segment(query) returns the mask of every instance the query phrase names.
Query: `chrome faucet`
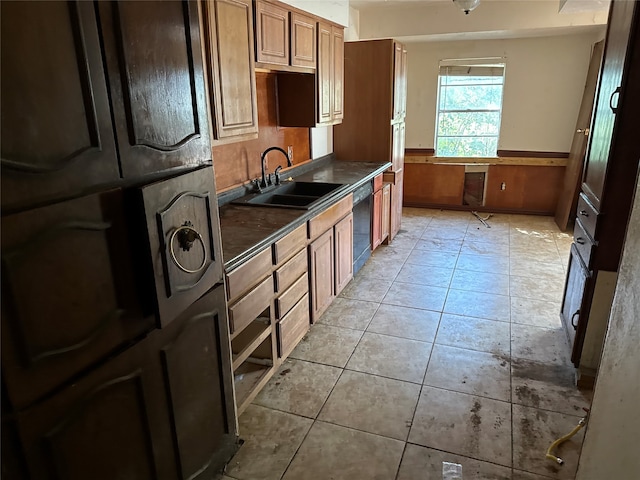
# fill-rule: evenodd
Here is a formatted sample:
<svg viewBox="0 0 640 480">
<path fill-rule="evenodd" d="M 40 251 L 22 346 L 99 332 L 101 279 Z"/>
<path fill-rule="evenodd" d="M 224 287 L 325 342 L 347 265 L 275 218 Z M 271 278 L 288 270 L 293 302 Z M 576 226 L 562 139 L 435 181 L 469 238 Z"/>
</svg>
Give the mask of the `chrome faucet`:
<svg viewBox="0 0 640 480">
<path fill-rule="evenodd" d="M 266 188 L 267 186 L 272 184 L 271 179 L 271 174 L 268 178 L 266 175 L 266 155 L 270 152 L 274 150 L 280 151 L 287 159 L 287 166 L 292 166 L 291 160 L 285 150 L 279 147 L 274 146 L 266 149 L 261 155 L 261 177 L 260 188 Z M 280 165 L 276 169 L 276 184 L 280 183 L 279 182 L 279 171 L 282 167 Z"/>
</svg>

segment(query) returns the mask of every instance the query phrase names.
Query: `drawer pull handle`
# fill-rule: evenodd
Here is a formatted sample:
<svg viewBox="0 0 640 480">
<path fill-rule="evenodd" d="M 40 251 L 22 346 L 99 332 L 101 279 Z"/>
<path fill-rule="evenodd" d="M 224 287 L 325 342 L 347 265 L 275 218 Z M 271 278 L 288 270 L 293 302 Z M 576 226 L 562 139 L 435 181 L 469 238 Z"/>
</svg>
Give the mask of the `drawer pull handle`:
<svg viewBox="0 0 640 480">
<path fill-rule="evenodd" d="M 614 96 L 618 95 L 621 91 L 621 87 L 619 86 L 618 86 L 611 95 L 609 101 L 609 105 L 611 110 L 613 114 L 617 114 L 618 110 L 618 107 L 617 102 L 615 108 L 613 105 Z"/>
<path fill-rule="evenodd" d="M 585 217 L 588 217 L 589 216 L 587 211 L 586 210 L 582 210 L 578 213 L 581 213 L 579 214 Z"/>
<path fill-rule="evenodd" d="M 577 237 L 575 241 L 577 241 L 575 242 L 581 245 L 584 245 L 585 244 L 585 240 L 581 237 Z"/>
<path fill-rule="evenodd" d="M 169 248 L 172 260 L 180 270 L 190 274 L 197 273 L 201 271 L 205 266 L 207 262 L 207 251 L 206 246 L 200 233 L 195 230 L 192 223 L 187 220 L 183 225 L 177 228 L 170 237 Z M 193 270 L 185 267 L 179 262 L 175 255 L 173 246 L 177 236 L 178 240 L 179 246 L 184 251 L 189 251 L 197 239 L 203 247 L 203 259 L 201 264 L 198 268 Z"/>
<path fill-rule="evenodd" d="M 576 329 L 577 331 L 577 325 L 578 324 L 574 323 L 574 319 L 580 315 L 580 311 L 579 309 L 572 315 L 571 320 L 571 324 L 575 331 Z"/>
</svg>

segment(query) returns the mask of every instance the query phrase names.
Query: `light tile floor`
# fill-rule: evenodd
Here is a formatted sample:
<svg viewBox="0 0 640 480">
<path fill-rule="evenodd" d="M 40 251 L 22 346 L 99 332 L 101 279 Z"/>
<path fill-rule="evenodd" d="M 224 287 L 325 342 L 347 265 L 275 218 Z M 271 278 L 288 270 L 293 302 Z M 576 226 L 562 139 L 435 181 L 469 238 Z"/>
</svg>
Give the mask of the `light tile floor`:
<svg viewBox="0 0 640 480">
<path fill-rule="evenodd" d="M 563 467 L 545 459 L 546 449 L 555 439 L 572 430 L 590 403 L 590 392 L 581 392 L 574 387 L 570 353 L 558 315 L 571 236 L 560 232 L 550 217 L 515 215 L 493 215 L 487 228 L 468 212 L 405 208 L 402 229 L 390 246 L 381 246 L 299 345 L 240 419 L 240 436 L 246 441 L 227 467 L 227 480 L 395 480 L 442 479 L 442 462 L 461 463 L 464 480 L 515 480 L 574 479 L 583 432 L 560 447 Z"/>
</svg>

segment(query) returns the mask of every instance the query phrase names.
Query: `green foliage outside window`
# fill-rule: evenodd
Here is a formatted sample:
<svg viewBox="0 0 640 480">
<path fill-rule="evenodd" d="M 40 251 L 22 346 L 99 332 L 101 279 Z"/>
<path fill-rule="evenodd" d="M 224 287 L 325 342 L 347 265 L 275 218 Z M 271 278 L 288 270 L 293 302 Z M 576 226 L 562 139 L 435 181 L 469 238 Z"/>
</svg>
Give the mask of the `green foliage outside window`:
<svg viewBox="0 0 640 480">
<path fill-rule="evenodd" d="M 439 87 L 439 98 L 436 141 L 436 156 L 461 157 L 497 157 L 498 138 L 500 128 L 503 86 L 503 68 L 470 67 L 441 68 Z M 486 72 L 491 71 L 492 75 L 473 75 L 472 70 Z"/>
</svg>

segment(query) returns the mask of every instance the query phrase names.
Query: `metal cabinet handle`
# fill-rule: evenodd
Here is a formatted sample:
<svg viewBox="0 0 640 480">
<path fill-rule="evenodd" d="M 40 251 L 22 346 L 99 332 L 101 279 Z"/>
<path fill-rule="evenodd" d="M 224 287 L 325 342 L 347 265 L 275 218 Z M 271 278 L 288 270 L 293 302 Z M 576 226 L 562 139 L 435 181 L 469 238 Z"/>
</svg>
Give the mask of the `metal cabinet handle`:
<svg viewBox="0 0 640 480">
<path fill-rule="evenodd" d="M 195 230 L 192 223 L 187 220 L 183 225 L 175 229 L 170 238 L 169 247 L 172 260 L 180 270 L 190 274 L 197 273 L 203 269 L 207 262 L 207 250 L 202 237 L 200 233 Z M 202 246 L 203 250 L 203 258 L 202 263 L 196 270 L 189 269 L 183 266 L 176 257 L 173 248 L 176 237 L 178 238 L 179 247 L 188 252 L 191 248 L 195 240 L 198 240 Z"/>
<path fill-rule="evenodd" d="M 586 210 L 582 210 L 578 213 L 581 215 L 585 217 L 588 217 L 589 215 L 587 211 Z"/>
<path fill-rule="evenodd" d="M 577 244 L 583 245 L 585 244 L 585 240 L 581 237 L 577 237 L 575 240 Z"/>
<path fill-rule="evenodd" d="M 618 86 L 611 95 L 610 98 L 609 104 L 610 108 L 614 114 L 617 114 L 618 108 L 617 101 L 615 107 L 613 106 L 613 102 L 614 96 L 615 96 L 620 93 L 622 87 Z"/>
<path fill-rule="evenodd" d="M 579 309 L 572 315 L 571 320 L 571 324 L 576 331 L 577 329 L 577 325 L 578 324 L 574 323 L 574 318 L 580 314 L 580 310 Z"/>
</svg>

